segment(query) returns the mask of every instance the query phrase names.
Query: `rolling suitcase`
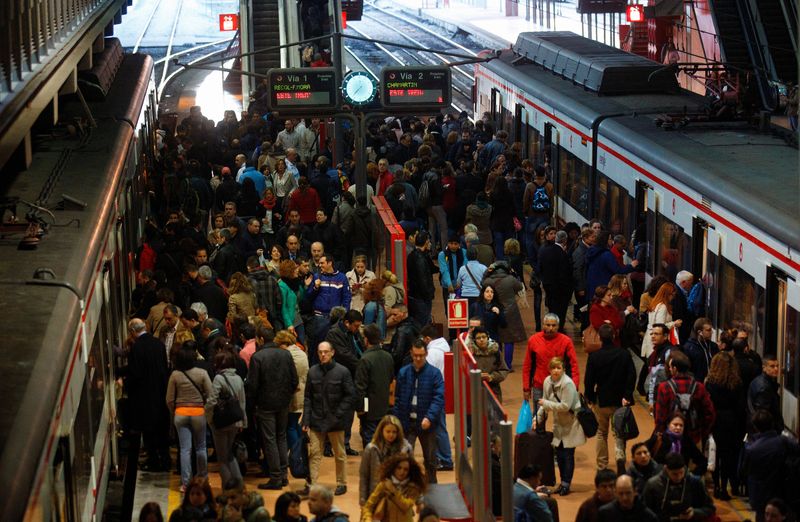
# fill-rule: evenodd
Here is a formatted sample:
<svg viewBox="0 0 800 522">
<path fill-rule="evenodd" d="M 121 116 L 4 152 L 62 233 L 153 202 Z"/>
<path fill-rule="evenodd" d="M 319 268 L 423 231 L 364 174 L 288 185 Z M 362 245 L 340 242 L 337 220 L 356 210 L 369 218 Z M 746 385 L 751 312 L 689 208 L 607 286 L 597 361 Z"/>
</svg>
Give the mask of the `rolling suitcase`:
<svg viewBox="0 0 800 522">
<path fill-rule="evenodd" d="M 542 470 L 542 476 L 541 485 L 555 486 L 556 482 L 554 459 L 554 450 L 552 446 L 553 432 L 535 430 L 515 435 L 514 462 L 515 477 L 523 466 L 530 464 L 537 464 Z"/>
</svg>

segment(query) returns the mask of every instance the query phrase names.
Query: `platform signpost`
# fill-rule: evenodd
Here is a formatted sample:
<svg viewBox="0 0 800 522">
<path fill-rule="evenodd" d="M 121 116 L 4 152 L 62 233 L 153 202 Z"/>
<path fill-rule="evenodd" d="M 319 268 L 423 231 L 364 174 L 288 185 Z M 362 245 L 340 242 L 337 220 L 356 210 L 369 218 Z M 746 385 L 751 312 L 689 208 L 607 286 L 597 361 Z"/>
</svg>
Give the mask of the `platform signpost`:
<svg viewBox="0 0 800 522">
<path fill-rule="evenodd" d="M 422 110 L 437 110 L 449 107 L 451 102 L 451 75 L 450 68 L 445 66 L 423 66 L 419 67 L 386 67 L 381 70 L 382 100 L 383 105 L 386 109 L 401 110 L 413 109 L 418 112 Z"/>
</svg>

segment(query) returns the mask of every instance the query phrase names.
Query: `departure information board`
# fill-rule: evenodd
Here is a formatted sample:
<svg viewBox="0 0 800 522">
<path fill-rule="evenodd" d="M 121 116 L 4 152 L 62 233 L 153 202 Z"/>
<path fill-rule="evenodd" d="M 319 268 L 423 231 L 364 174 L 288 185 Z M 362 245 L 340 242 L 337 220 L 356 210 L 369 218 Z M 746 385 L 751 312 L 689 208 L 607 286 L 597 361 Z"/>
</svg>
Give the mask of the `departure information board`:
<svg viewBox="0 0 800 522">
<path fill-rule="evenodd" d="M 382 70 L 382 100 L 385 108 L 444 108 L 450 106 L 451 98 L 451 75 L 449 67 L 429 66 L 431 67 L 387 67 Z"/>
<path fill-rule="evenodd" d="M 269 104 L 272 110 L 293 110 L 314 109 L 335 111 L 337 104 L 338 85 L 334 68 L 296 68 L 294 69 L 271 69 L 268 73 Z"/>
</svg>

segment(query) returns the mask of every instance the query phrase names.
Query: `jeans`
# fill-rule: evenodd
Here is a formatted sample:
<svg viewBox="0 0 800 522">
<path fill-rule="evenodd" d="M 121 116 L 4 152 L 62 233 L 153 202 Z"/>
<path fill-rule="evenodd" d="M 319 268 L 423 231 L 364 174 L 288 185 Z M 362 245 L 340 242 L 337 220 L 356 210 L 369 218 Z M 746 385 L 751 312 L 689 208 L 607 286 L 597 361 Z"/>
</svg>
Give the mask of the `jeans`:
<svg viewBox="0 0 800 522">
<path fill-rule="evenodd" d="M 535 237 L 536 230 L 541 224 L 549 225 L 550 221 L 549 216 L 528 216 L 526 220 L 524 228 L 524 240 L 529 263 L 533 260 L 537 259 L 536 250 L 537 247 Z"/>
<path fill-rule="evenodd" d="M 443 246 L 446 246 L 448 237 L 447 236 L 448 231 L 447 224 L 447 217 L 443 206 L 437 205 L 430 208 L 428 215 L 428 231 L 431 237 L 432 244 L 438 244 L 439 246 L 436 250 L 442 250 Z M 438 230 L 439 242 L 434 241 L 437 237 L 436 230 Z"/>
<path fill-rule="evenodd" d="M 238 430 L 237 426 L 233 425 L 222 429 L 212 429 L 213 437 L 215 445 L 216 453 L 220 467 L 221 483 L 224 490 L 242 485 L 242 477 L 238 462 L 233 453 L 233 446 Z"/>
<path fill-rule="evenodd" d="M 556 449 L 556 459 L 558 466 L 562 485 L 569 489 L 573 477 L 575 464 L 575 448 L 565 448 L 561 442 Z"/>
<path fill-rule="evenodd" d="M 425 326 L 431 323 L 432 303 L 431 301 L 425 301 L 414 297 L 408 296 L 408 304 L 409 314 L 417 323 L 421 327 Z"/>
<path fill-rule="evenodd" d="M 511 370 L 512 366 L 514 351 L 514 343 L 504 343 L 504 356 L 506 364 L 509 370 Z"/>
<path fill-rule="evenodd" d="M 443 412 L 440 416 L 439 424 L 436 435 L 436 440 L 437 448 L 436 455 L 439 465 L 447 467 L 453 467 L 453 463 L 452 454 L 449 437 L 447 430 L 446 420 L 446 416 Z"/>
<path fill-rule="evenodd" d="M 363 417 L 359 419 L 359 433 L 362 440 L 362 444 L 364 448 L 370 443 L 373 437 L 379 423 L 379 420 L 365 420 Z"/>
<path fill-rule="evenodd" d="M 332 449 L 334 454 L 337 486 L 346 485 L 346 456 L 344 444 L 344 431 L 339 431 L 326 433 L 309 430 L 308 433 L 310 438 L 309 451 L 309 484 L 316 484 L 319 477 L 319 470 L 322 459 L 324 443 L 326 439 L 331 443 Z"/>
<path fill-rule="evenodd" d="M 497 231 L 493 231 L 493 236 L 496 261 L 504 260 L 504 245 L 505 241 L 514 236 L 511 234 Z"/>
<path fill-rule="evenodd" d="M 194 442 L 197 473 L 198 476 L 207 476 L 206 424 L 206 419 L 204 415 L 193 416 L 175 415 L 174 420 L 174 424 L 178 433 L 182 485 L 187 486 L 192 477 L 191 454 L 192 445 Z"/>
<path fill-rule="evenodd" d="M 278 411 L 256 411 L 256 419 L 264 448 L 264 453 L 269 471 L 269 477 L 271 482 L 280 481 L 287 477 L 288 462 L 287 427 L 288 409 Z"/>
<path fill-rule="evenodd" d="M 406 438 L 412 447 L 412 454 L 417 439 L 419 438 L 422 448 L 426 475 L 430 484 L 438 483 L 436 475 L 438 462 L 436 456 L 438 426 L 432 425 L 429 430 L 424 430 L 412 419 L 412 423 L 406 436 Z"/>
<path fill-rule="evenodd" d="M 600 407 L 596 405 L 593 408 L 599 424 L 598 429 L 596 443 L 596 458 L 598 470 L 607 468 L 609 459 L 608 456 L 608 445 L 609 427 L 612 421 L 613 415 L 617 408 L 613 406 L 605 407 Z M 626 460 L 625 448 L 626 450 L 626 442 L 620 439 L 615 436 L 615 461 Z"/>
<path fill-rule="evenodd" d="M 299 422 L 301 416 L 301 412 L 289 412 L 287 419 L 287 447 L 292 448 L 297 441 L 302 437 L 302 428 Z"/>
</svg>

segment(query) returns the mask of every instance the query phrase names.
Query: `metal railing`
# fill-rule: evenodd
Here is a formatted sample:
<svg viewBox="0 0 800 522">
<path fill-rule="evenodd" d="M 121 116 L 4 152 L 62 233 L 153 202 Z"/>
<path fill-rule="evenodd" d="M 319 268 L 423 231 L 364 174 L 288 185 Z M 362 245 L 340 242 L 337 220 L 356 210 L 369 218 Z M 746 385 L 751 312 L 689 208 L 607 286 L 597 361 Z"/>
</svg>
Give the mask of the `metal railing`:
<svg viewBox="0 0 800 522">
<path fill-rule="evenodd" d="M 455 450 L 456 480 L 474 521 L 481 522 L 493 522 L 499 518 L 493 512 L 493 497 L 499 494 L 503 520 L 513 520 L 513 460 L 512 456 L 513 440 L 512 424 L 508 419 L 507 413 L 489 386 L 481 377 L 481 371 L 474 357 L 467 347 L 467 333 L 463 332 L 453 342 L 453 374 L 454 390 Z M 492 450 L 492 440 L 499 436 L 500 446 L 499 462 L 501 479 L 499 492 L 493 489 L 499 485 L 492 483 Z"/>
<path fill-rule="evenodd" d="M 79 31 L 83 22 L 89 18 L 97 11 L 120 0 L 3 0 L 0 4 L 0 94 L 14 92 L 16 85 L 23 82 L 46 57 L 55 53 L 75 32 Z"/>
</svg>

